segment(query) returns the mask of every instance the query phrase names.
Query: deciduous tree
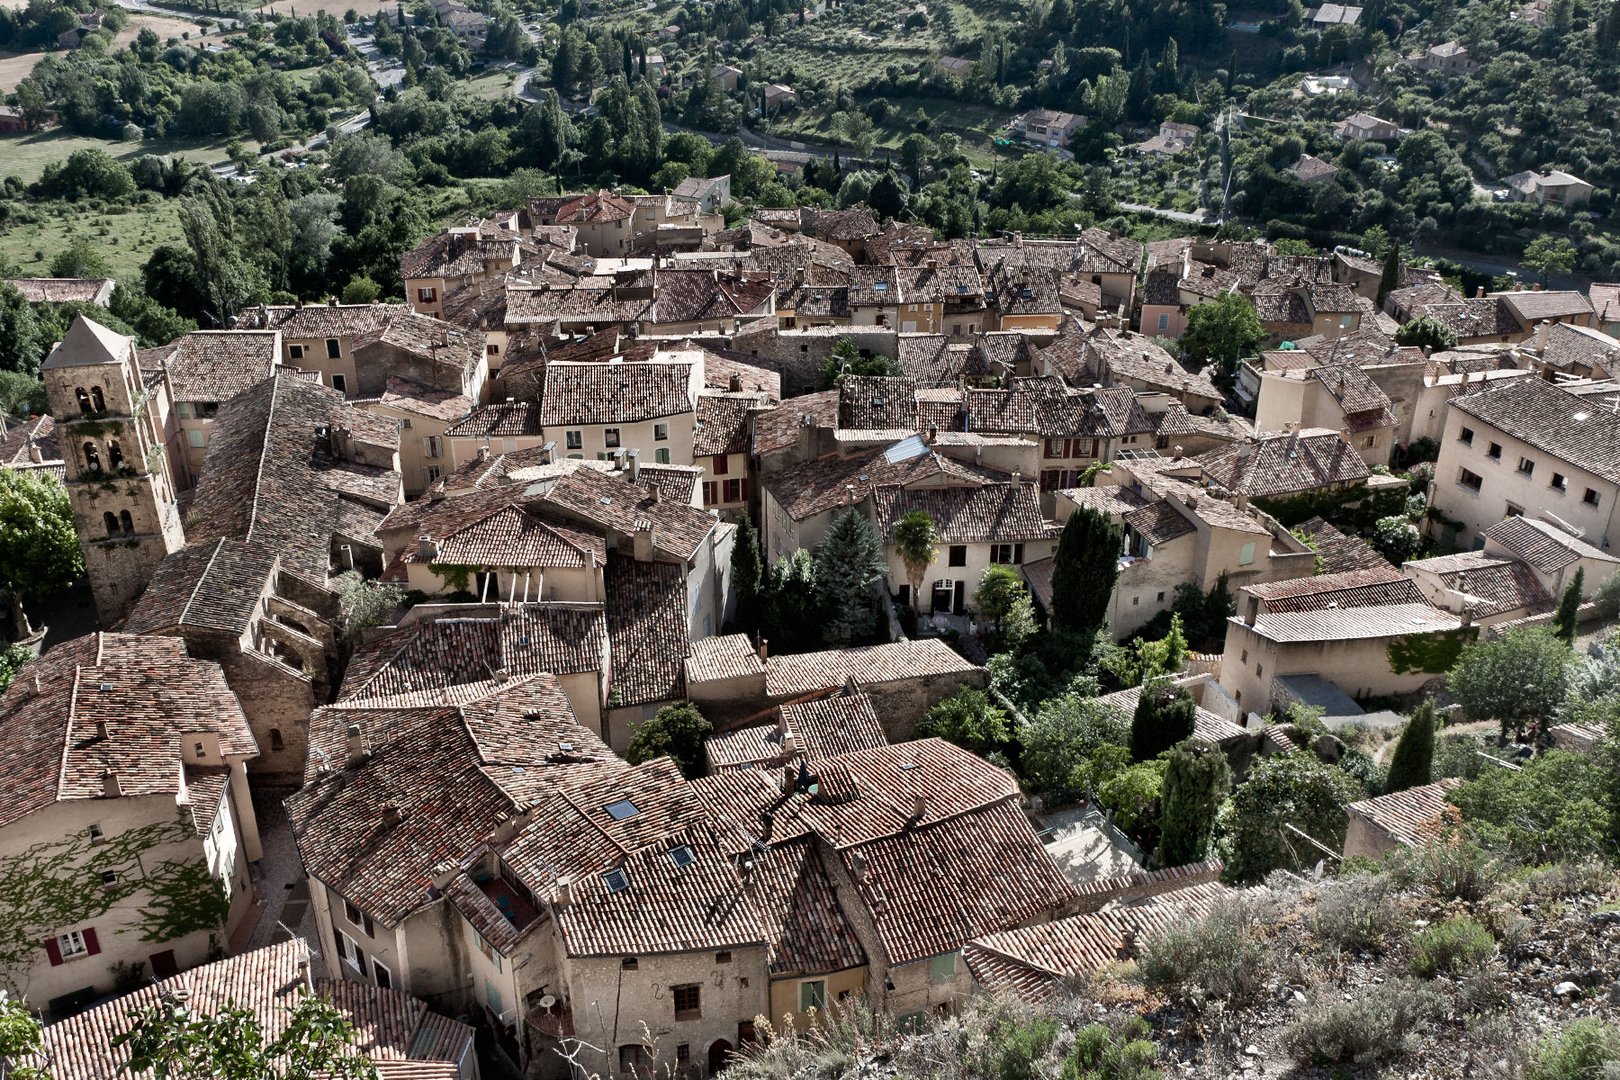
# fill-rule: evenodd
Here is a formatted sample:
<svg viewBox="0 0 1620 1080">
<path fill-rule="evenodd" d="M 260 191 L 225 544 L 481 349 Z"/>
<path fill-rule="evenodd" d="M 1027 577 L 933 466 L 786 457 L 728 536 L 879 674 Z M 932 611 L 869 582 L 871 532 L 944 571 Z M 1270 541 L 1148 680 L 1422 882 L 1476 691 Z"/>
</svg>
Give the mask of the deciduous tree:
<svg viewBox="0 0 1620 1080">
<path fill-rule="evenodd" d="M 165 1080 L 313 1080 L 323 1077 L 345 1080 L 376 1080 L 377 1071 L 370 1059 L 357 1049 L 358 1033 L 351 1022 L 326 999 L 305 994 L 289 1008 L 284 1029 L 273 1039 L 267 1038 L 257 1014 L 231 1003 L 213 1015 L 202 1013 L 169 996 L 133 1014 L 125 1031 L 113 1037 L 112 1044 L 128 1053 L 130 1073 Z"/>
<path fill-rule="evenodd" d="M 14 622 L 20 638 L 30 633 L 23 607 L 24 600 L 40 599 L 73 583 L 83 574 L 84 565 L 67 493 L 62 483 L 47 474 L 0 468 L 0 583 L 11 598 Z"/>
<path fill-rule="evenodd" d="M 1255 353 L 1266 338 L 1253 302 L 1240 294 L 1228 293 L 1213 301 L 1195 305 L 1188 314 L 1186 328 L 1181 339 L 1182 348 L 1189 359 L 1200 365 L 1213 363 L 1227 375 L 1234 373 L 1240 360 Z"/>
<path fill-rule="evenodd" d="M 705 774 L 704 743 L 713 730 L 713 725 L 692 702 L 679 702 L 664 706 L 652 719 L 636 726 L 625 758 L 632 764 L 639 764 L 666 755 L 676 762 L 685 777 L 695 779 Z"/>
<path fill-rule="evenodd" d="M 1129 743 L 1132 760 L 1138 762 L 1150 760 L 1192 736 L 1195 728 L 1196 705 L 1190 693 L 1166 678 L 1157 678 L 1143 686 L 1133 718 Z"/>
<path fill-rule="evenodd" d="M 1498 720 L 1500 727 L 1499 740 L 1505 744 L 1510 735 L 1522 737 L 1528 724 L 1540 725 L 1566 701 L 1573 658 L 1570 648 L 1545 628 L 1512 629 L 1500 638 L 1472 643 L 1464 648 L 1448 678 L 1448 688 L 1472 720 Z"/>
</svg>

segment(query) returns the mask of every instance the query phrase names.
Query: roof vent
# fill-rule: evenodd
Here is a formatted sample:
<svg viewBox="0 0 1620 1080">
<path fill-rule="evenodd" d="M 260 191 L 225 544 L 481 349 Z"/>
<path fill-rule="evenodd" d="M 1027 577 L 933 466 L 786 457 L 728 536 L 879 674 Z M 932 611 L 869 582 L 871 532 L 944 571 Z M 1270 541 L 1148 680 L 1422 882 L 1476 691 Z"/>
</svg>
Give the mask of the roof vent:
<svg viewBox="0 0 1620 1080">
<path fill-rule="evenodd" d="M 103 693 L 107 693 L 112 691 L 115 689 L 114 684 L 107 682 L 101 682 L 98 687 L 98 690 Z"/>
</svg>

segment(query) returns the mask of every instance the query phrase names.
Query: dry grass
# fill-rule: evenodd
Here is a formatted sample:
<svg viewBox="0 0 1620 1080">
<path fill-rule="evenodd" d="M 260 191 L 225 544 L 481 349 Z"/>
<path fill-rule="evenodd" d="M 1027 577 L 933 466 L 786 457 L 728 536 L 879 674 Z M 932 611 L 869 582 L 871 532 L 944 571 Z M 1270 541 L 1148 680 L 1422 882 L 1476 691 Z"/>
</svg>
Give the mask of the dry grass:
<svg viewBox="0 0 1620 1080">
<path fill-rule="evenodd" d="M 141 29 L 150 28 L 166 41 L 189 32 L 195 40 L 203 35 L 196 22 L 178 14 L 172 17 L 133 12 L 123 29 L 115 36 L 112 51 L 122 50 L 135 41 Z M 12 93 L 19 82 L 31 72 L 35 64 L 48 53 L 39 51 L 19 54 L 0 54 L 0 93 Z M 15 0 L 0 0 L 5 6 L 20 7 L 25 5 Z"/>
</svg>

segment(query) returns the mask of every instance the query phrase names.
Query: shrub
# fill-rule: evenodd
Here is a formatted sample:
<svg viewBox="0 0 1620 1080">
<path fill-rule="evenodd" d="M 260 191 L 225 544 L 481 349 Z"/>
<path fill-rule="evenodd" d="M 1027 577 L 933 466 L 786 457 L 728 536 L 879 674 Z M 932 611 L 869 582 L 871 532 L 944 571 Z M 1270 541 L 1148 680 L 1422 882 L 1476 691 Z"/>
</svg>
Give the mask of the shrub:
<svg viewBox="0 0 1620 1080">
<path fill-rule="evenodd" d="M 1472 918 L 1458 917 L 1425 928 L 1414 935 L 1412 966 L 1415 973 L 1423 978 L 1433 978 L 1438 975 L 1455 973 L 1479 967 L 1495 953 L 1496 941 L 1484 926 Z"/>
<path fill-rule="evenodd" d="M 1041 1064 L 1055 1041 L 1059 1030 L 1056 1019 L 1044 1015 L 1024 1023 L 1010 1024 L 997 1033 L 996 1046 L 999 1059 L 997 1073 L 999 1080 L 1039 1080 L 1043 1075 Z"/>
<path fill-rule="evenodd" d="M 1405 920 L 1391 880 L 1382 874 L 1354 874 L 1326 884 L 1309 917 L 1311 931 L 1325 943 L 1341 948 L 1381 952 L 1389 938 L 1404 925 Z"/>
<path fill-rule="evenodd" d="M 1587 1017 L 1576 1021 L 1560 1033 L 1547 1036 L 1538 1046 L 1527 1080 L 1593 1080 L 1600 1077 L 1613 1077 L 1620 1062 L 1620 1031 L 1596 1017 Z"/>
<path fill-rule="evenodd" d="M 1264 985 L 1270 952 L 1253 931 L 1253 920 L 1243 901 L 1228 901 L 1217 906 L 1207 917 L 1176 926 L 1148 938 L 1138 966 L 1149 989 L 1166 991 L 1195 1003 L 1216 998 L 1236 1004 L 1255 999 Z"/>
<path fill-rule="evenodd" d="M 1366 988 L 1347 1001 L 1338 1000 L 1330 989 L 1320 992 L 1298 1021 L 1284 1031 L 1281 1044 L 1302 1063 L 1329 1063 L 1352 1060 L 1362 1065 L 1397 1057 L 1416 1048 L 1419 1030 L 1430 1020 L 1442 1014 L 1445 1000 L 1433 989 L 1414 980 L 1402 978 Z"/>
<path fill-rule="evenodd" d="M 1133 1017 L 1112 1027 L 1099 1023 L 1089 1025 L 1076 1032 L 1074 1048 L 1064 1063 L 1061 1075 L 1062 1080 L 1158 1080 L 1164 1074 L 1153 1065 L 1157 1052 L 1149 1037 L 1151 1029 L 1141 1017 Z"/>
<path fill-rule="evenodd" d="M 1484 849 L 1470 841 L 1455 837 L 1446 842 L 1430 844 L 1417 854 L 1418 877 L 1425 887 L 1438 898 L 1476 902 L 1484 899 L 1500 879 L 1502 871 L 1501 863 Z"/>
</svg>

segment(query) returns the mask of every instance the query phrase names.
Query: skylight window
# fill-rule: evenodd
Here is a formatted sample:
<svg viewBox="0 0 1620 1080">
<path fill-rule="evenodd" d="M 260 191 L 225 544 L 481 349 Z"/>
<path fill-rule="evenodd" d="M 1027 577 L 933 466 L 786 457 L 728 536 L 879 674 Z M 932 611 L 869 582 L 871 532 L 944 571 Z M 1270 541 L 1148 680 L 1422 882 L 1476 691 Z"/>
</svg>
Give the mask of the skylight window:
<svg viewBox="0 0 1620 1080">
<path fill-rule="evenodd" d="M 610 803 L 605 806 L 605 810 L 614 821 L 623 821 L 640 814 L 639 808 L 629 799 L 622 799 Z"/>
<path fill-rule="evenodd" d="M 683 869 L 695 863 L 696 859 L 694 851 L 689 845 L 681 844 L 669 850 L 668 855 L 671 861 L 677 869 Z"/>
<path fill-rule="evenodd" d="M 617 893 L 628 889 L 630 883 L 627 873 L 621 869 L 613 869 L 603 874 L 602 879 L 610 894 Z"/>
</svg>

